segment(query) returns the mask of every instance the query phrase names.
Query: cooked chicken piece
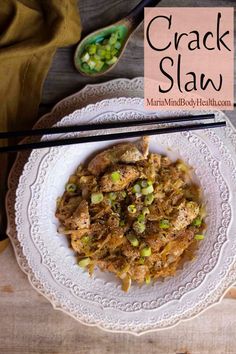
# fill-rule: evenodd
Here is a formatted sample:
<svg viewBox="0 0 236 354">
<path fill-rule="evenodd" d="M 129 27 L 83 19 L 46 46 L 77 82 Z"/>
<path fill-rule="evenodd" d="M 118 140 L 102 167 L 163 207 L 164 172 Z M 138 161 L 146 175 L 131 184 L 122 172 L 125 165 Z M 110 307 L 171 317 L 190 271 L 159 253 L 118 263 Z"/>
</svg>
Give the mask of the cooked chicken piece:
<svg viewBox="0 0 236 354">
<path fill-rule="evenodd" d="M 179 205 L 178 210 L 178 214 L 176 218 L 173 222 L 174 227 L 173 230 L 178 231 L 184 228 L 190 224 L 197 216 L 199 213 L 199 207 L 197 203 L 190 201 L 192 202 L 184 202 Z"/>
<path fill-rule="evenodd" d="M 89 228 L 90 226 L 90 217 L 89 212 L 88 205 L 87 201 L 83 200 L 81 202 L 71 217 L 67 220 L 66 219 L 65 225 L 70 228 L 74 230 L 77 229 L 82 229 Z"/>
<path fill-rule="evenodd" d="M 119 160 L 120 162 L 129 163 L 133 163 L 141 160 L 145 160 L 147 158 L 149 149 L 149 138 L 147 137 L 143 137 L 143 138 L 139 140 L 136 144 L 126 144 L 127 146 L 126 151 L 120 155 Z"/>
<path fill-rule="evenodd" d="M 130 183 L 134 181 L 139 177 L 139 173 L 136 168 L 130 165 L 119 165 L 112 171 L 104 174 L 101 179 L 100 182 L 100 190 L 103 192 L 113 192 L 120 191 L 126 188 Z M 113 178 L 112 179 L 113 173 L 114 173 L 118 172 L 118 178 L 115 182 Z"/>
<path fill-rule="evenodd" d="M 61 202 L 60 202 L 56 212 L 56 216 L 59 220 L 63 222 L 67 220 L 73 213 L 76 209 L 78 205 L 81 201 L 82 200 L 81 196 L 71 197 L 71 198 L 67 200 L 67 192 L 65 192 Z"/>
<path fill-rule="evenodd" d="M 81 238 L 88 235 L 89 231 L 88 229 L 79 229 L 81 230 L 77 230 L 71 233 L 71 245 L 72 247 L 75 251 L 80 253 L 82 251 L 83 247 L 83 243 L 81 242 Z"/>
<path fill-rule="evenodd" d="M 135 144 L 129 143 L 119 144 L 110 149 L 104 151 L 96 155 L 90 162 L 88 166 L 88 170 L 94 175 L 96 176 L 102 173 L 107 167 L 111 165 L 119 162 L 128 163 L 132 163 L 143 160 L 147 159 L 149 143 L 148 137 L 144 137 Z"/>
<path fill-rule="evenodd" d="M 148 235 L 145 240 L 150 247 L 151 247 L 154 252 L 159 252 L 160 248 L 163 246 L 163 242 L 161 238 L 160 238 L 158 234 L 151 234 L 153 235 Z"/>
<path fill-rule="evenodd" d="M 127 239 L 125 241 L 124 239 L 124 244 L 121 249 L 123 254 L 128 258 L 130 262 L 135 259 L 140 257 L 140 253 L 138 248 L 136 248 L 132 247 L 132 246 Z"/>
<path fill-rule="evenodd" d="M 84 176 L 80 177 L 79 181 L 79 185 L 82 191 L 82 197 L 86 199 L 87 199 L 90 191 L 97 185 L 96 178 L 94 176 L 90 175 L 91 176 Z"/>
<path fill-rule="evenodd" d="M 121 230 L 117 230 L 117 232 L 113 233 L 108 243 L 107 242 L 107 246 L 112 250 L 114 250 L 118 247 L 122 245 L 124 241 L 123 240 L 123 234 Z"/>
</svg>

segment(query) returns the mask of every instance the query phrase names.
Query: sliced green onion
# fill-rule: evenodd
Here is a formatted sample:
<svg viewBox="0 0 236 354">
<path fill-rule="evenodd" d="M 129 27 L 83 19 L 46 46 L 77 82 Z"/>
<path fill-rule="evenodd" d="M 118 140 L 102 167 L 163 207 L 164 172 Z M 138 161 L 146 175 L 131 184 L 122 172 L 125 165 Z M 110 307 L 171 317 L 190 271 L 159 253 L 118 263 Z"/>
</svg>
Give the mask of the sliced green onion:
<svg viewBox="0 0 236 354">
<path fill-rule="evenodd" d="M 87 63 L 83 63 L 82 66 L 83 69 L 87 71 L 90 69 L 89 65 Z"/>
<path fill-rule="evenodd" d="M 113 32 L 109 40 L 109 44 L 113 45 L 114 44 L 115 44 L 118 38 L 118 34 L 116 31 L 114 34 Z"/>
<path fill-rule="evenodd" d="M 197 240 L 203 240 L 204 239 L 204 235 L 200 234 L 196 234 L 194 238 Z"/>
<path fill-rule="evenodd" d="M 125 191 L 122 191 L 121 194 L 122 198 L 126 198 L 127 194 Z"/>
<path fill-rule="evenodd" d="M 159 221 L 159 227 L 162 229 L 168 229 L 170 227 L 170 223 L 169 220 L 165 219 L 163 219 Z"/>
<path fill-rule="evenodd" d="M 111 53 L 112 57 L 117 56 L 118 52 L 118 50 L 114 48 L 111 50 Z"/>
<path fill-rule="evenodd" d="M 153 193 L 154 189 L 152 185 L 148 186 L 146 188 L 142 188 L 141 193 L 144 195 L 148 195 L 152 193 Z"/>
<path fill-rule="evenodd" d="M 150 212 L 148 208 L 149 207 L 144 207 L 142 210 L 142 214 L 145 215 L 151 214 L 150 213 Z"/>
<path fill-rule="evenodd" d="M 127 207 L 129 213 L 134 214 L 135 214 L 137 210 L 135 206 L 135 205 L 132 204 Z"/>
<path fill-rule="evenodd" d="M 201 218 L 197 217 L 199 218 L 197 218 L 193 221 L 192 225 L 197 227 L 201 226 L 202 222 Z"/>
<path fill-rule="evenodd" d="M 70 193 L 74 193 L 76 191 L 77 187 L 74 183 L 68 183 L 66 186 L 66 191 Z"/>
<path fill-rule="evenodd" d="M 81 259 L 78 263 L 80 267 L 84 268 L 88 265 L 90 264 L 90 258 L 83 258 L 85 259 Z"/>
<path fill-rule="evenodd" d="M 106 51 L 105 60 L 107 61 L 111 60 L 112 56 L 111 57 L 111 53 Z"/>
<path fill-rule="evenodd" d="M 105 47 L 104 47 L 107 52 L 110 52 L 111 50 L 111 45 L 110 44 L 106 44 Z"/>
<path fill-rule="evenodd" d="M 138 221 L 142 223 L 143 222 L 145 221 L 145 215 L 144 214 L 140 214 L 137 219 Z"/>
<path fill-rule="evenodd" d="M 91 200 L 92 204 L 98 204 L 103 201 L 103 194 L 101 193 L 92 193 L 91 196 Z"/>
<path fill-rule="evenodd" d="M 101 48 L 100 47 L 97 51 L 97 55 L 102 59 L 104 59 L 106 56 L 106 50 Z"/>
<path fill-rule="evenodd" d="M 135 184 L 132 189 L 133 193 L 140 193 L 141 191 L 141 186 L 139 184 Z"/>
<path fill-rule="evenodd" d="M 112 65 L 116 63 L 118 59 L 116 56 L 113 56 L 111 59 L 106 61 L 106 62 L 108 65 Z"/>
<path fill-rule="evenodd" d="M 139 233 L 143 233 L 144 232 L 146 228 L 145 223 L 137 221 L 136 220 L 133 224 L 133 228 L 135 232 Z"/>
<path fill-rule="evenodd" d="M 90 59 L 88 62 L 87 62 L 91 70 L 95 68 L 96 64 L 96 62 Z"/>
<path fill-rule="evenodd" d="M 84 52 L 86 53 L 81 57 L 81 61 L 84 62 L 88 62 L 90 58 L 90 56 L 88 52 Z"/>
<path fill-rule="evenodd" d="M 89 242 L 90 238 L 89 236 L 84 236 L 81 238 L 81 242 L 84 244 L 87 244 Z"/>
<path fill-rule="evenodd" d="M 103 61 L 98 61 L 96 64 L 95 68 L 94 68 L 97 72 L 101 71 L 102 67 L 103 69 L 104 63 Z"/>
<path fill-rule="evenodd" d="M 145 197 L 144 203 L 147 207 L 147 205 L 151 205 L 153 203 L 154 199 L 154 195 L 152 194 L 150 194 L 146 196 Z"/>
<path fill-rule="evenodd" d="M 97 48 L 96 44 L 90 44 L 87 48 L 89 54 L 92 55 L 96 53 Z"/>
<path fill-rule="evenodd" d="M 147 276 L 146 274 L 145 281 L 147 285 L 150 284 L 151 280 L 151 278 L 149 274 Z"/>
<path fill-rule="evenodd" d="M 111 201 L 114 200 L 118 199 L 117 198 L 117 193 L 114 192 L 110 192 L 108 196 Z"/>
<path fill-rule="evenodd" d="M 140 252 L 140 255 L 143 257 L 149 257 L 152 253 L 151 248 L 149 246 L 145 246 L 147 247 L 142 248 Z"/>
<path fill-rule="evenodd" d="M 142 265 L 145 263 L 145 258 L 144 257 L 140 257 L 138 263 Z"/>
<path fill-rule="evenodd" d="M 138 247 L 139 245 L 139 241 L 134 235 L 130 234 L 129 234 L 126 236 L 129 241 L 133 247 Z"/>
<path fill-rule="evenodd" d="M 116 171 L 112 173 L 111 176 L 112 182 L 114 182 L 114 183 L 119 181 L 121 177 L 121 174 L 117 171 Z"/>
<path fill-rule="evenodd" d="M 142 180 L 141 183 L 141 187 L 145 188 L 146 187 L 148 186 L 147 180 Z"/>
<path fill-rule="evenodd" d="M 119 223 L 120 228 L 121 227 L 125 226 L 125 221 L 123 220 L 122 219 Z"/>
<path fill-rule="evenodd" d="M 120 49 L 122 45 L 121 44 L 118 40 L 114 45 L 114 46 L 118 51 Z"/>
<path fill-rule="evenodd" d="M 138 193 L 140 192 L 136 193 L 135 192 L 135 197 L 138 198 L 142 197 L 142 193 Z"/>
<path fill-rule="evenodd" d="M 150 180 L 148 180 L 147 183 L 148 186 L 153 185 L 153 182 Z"/>
<path fill-rule="evenodd" d="M 82 68 L 85 72 L 90 70 L 98 72 L 102 71 L 104 65 L 106 64 L 110 66 L 116 63 L 118 59 L 119 52 L 122 46 L 121 40 L 119 40 L 121 36 L 118 30 L 110 34 L 108 38 L 104 38 L 103 36 L 99 36 L 95 39 L 95 43 L 91 43 L 86 46 L 85 49 L 80 58 L 80 62 L 88 64 L 88 67 L 82 64 Z"/>
</svg>

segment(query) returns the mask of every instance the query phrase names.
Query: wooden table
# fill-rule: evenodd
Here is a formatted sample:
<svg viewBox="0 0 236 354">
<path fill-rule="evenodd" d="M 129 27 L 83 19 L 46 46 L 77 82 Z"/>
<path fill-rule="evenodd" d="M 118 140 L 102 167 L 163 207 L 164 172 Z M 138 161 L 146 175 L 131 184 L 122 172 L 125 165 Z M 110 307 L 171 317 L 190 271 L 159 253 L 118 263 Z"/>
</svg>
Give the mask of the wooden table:
<svg viewBox="0 0 236 354">
<path fill-rule="evenodd" d="M 179 353 L 204 354 L 208 353 L 221 354 L 236 354 L 236 289 L 232 288 L 221 303 L 203 313 L 198 317 L 180 324 L 174 328 L 138 337 L 128 335 L 106 333 L 98 329 L 84 326 L 62 313 L 53 309 L 49 302 L 40 295 L 30 286 L 26 277 L 19 268 L 16 261 L 10 245 L 0 256 L 0 354 L 39 354 L 43 353 L 54 354 L 144 354 L 175 354 Z M 119 77 L 126 77 L 130 78 L 143 75 L 143 30 L 142 25 L 131 40 L 121 61 L 115 69 L 105 76 L 98 79 L 88 79 L 79 75 L 73 68 L 72 59 L 74 48 L 67 48 L 58 50 L 44 87 L 40 114 L 49 111 L 56 102 L 62 98 L 81 89 L 86 83 L 100 82 Z M 97 0 L 95 5 L 94 0 L 80 0 L 79 6 L 84 30 L 85 33 L 114 21 L 125 14 L 139 1 L 135 0 Z M 160 6 L 215 6 L 235 6 L 235 0 L 163 0 Z M 229 116 L 236 126 L 235 112 L 230 112 Z"/>
</svg>

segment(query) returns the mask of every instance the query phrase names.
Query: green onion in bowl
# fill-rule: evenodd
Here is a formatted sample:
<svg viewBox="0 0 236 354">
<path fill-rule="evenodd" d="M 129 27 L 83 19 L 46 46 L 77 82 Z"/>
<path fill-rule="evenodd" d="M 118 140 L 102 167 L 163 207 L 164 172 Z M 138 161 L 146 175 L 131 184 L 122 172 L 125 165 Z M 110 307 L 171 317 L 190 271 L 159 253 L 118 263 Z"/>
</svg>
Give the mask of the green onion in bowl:
<svg viewBox="0 0 236 354">
<path fill-rule="evenodd" d="M 82 68 L 87 72 L 93 71 L 98 73 L 102 71 L 104 67 L 108 67 L 116 63 L 122 47 L 121 41 L 119 37 L 119 31 L 112 32 L 107 38 L 100 38 L 93 43 L 86 45 L 80 57 L 82 63 Z"/>
<path fill-rule="evenodd" d="M 117 198 L 117 193 L 115 192 L 110 192 L 108 196 L 111 201 L 118 199 Z"/>
</svg>

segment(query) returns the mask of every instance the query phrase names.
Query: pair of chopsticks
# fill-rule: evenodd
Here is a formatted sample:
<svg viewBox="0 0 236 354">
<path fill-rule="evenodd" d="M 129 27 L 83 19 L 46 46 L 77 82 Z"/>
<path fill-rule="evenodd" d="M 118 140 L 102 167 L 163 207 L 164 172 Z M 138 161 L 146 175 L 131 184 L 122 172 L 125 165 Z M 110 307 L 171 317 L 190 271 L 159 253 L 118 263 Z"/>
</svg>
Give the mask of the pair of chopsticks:
<svg viewBox="0 0 236 354">
<path fill-rule="evenodd" d="M 50 147 L 77 144 L 122 139 L 138 137 L 149 135 L 153 135 L 174 133 L 186 131 L 207 129 L 227 126 L 225 121 L 215 122 L 211 122 L 174 126 L 170 126 L 163 128 L 141 129 L 151 125 L 157 125 L 171 123 L 178 123 L 207 120 L 206 121 L 216 118 L 214 114 L 207 114 L 205 115 L 192 115 L 180 117 L 148 119 L 144 121 L 132 121 L 111 123 L 91 124 L 54 127 L 41 129 L 6 132 L 0 132 L 0 139 L 6 139 L 24 137 L 28 137 L 46 135 L 62 134 L 76 132 L 85 132 L 103 130 L 109 131 L 107 134 L 72 138 L 67 138 L 29 143 L 24 143 L 16 145 L 1 147 L 0 149 L 0 153 L 14 152 L 31 149 L 49 148 Z M 112 129 L 123 128 L 130 128 L 133 127 L 140 127 L 140 130 L 136 131 L 115 132 L 111 132 Z"/>
</svg>

